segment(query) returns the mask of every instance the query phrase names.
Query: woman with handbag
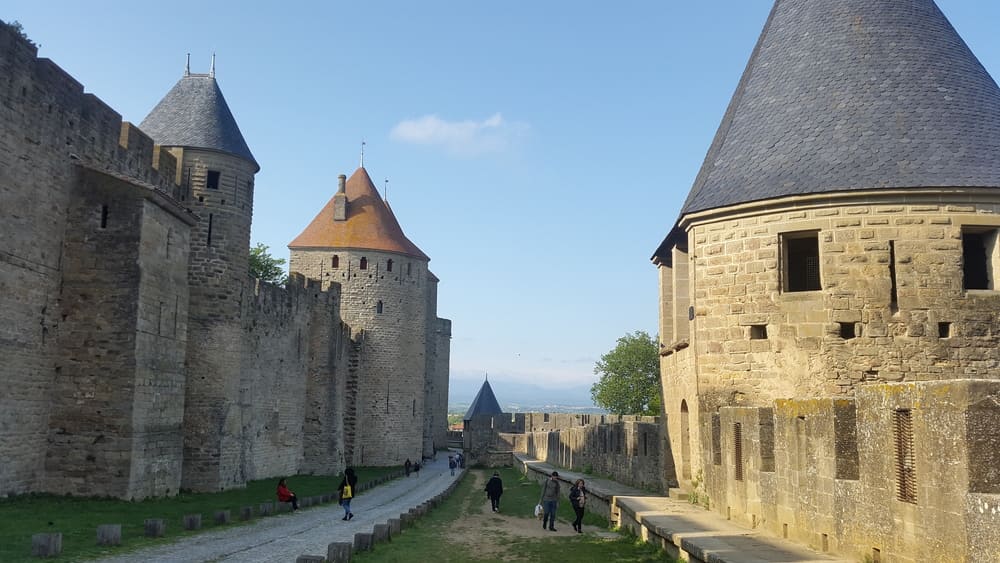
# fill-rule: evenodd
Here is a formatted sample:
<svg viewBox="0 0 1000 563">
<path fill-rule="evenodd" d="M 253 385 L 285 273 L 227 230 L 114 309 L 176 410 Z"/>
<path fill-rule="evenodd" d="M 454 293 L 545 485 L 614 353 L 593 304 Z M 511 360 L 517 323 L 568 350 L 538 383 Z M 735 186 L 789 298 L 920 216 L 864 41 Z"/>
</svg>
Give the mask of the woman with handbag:
<svg viewBox="0 0 1000 563">
<path fill-rule="evenodd" d="M 582 521 L 584 513 L 584 508 L 586 501 L 586 491 L 584 479 L 577 479 L 574 485 L 570 490 L 569 495 L 569 499 L 576 515 L 576 519 L 573 523 L 573 527 L 578 533 L 582 533 Z"/>
</svg>

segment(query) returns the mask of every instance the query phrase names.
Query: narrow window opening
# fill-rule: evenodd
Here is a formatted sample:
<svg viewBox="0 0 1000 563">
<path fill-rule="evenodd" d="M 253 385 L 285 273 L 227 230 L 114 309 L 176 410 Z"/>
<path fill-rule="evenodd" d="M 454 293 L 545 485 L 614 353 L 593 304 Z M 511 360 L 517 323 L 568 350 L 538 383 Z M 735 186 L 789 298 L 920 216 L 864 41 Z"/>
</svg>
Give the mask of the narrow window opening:
<svg viewBox="0 0 1000 563">
<path fill-rule="evenodd" d="M 742 438 L 741 423 L 734 423 L 733 427 L 734 445 L 734 458 L 735 480 L 739 481 L 743 481 L 742 452 Z"/>
<path fill-rule="evenodd" d="M 360 261 L 360 269 L 365 271 L 368 267 L 368 261 L 366 257 L 362 257 Z"/>
<path fill-rule="evenodd" d="M 872 548 L 872 563 L 881 563 L 881 554 L 880 549 L 876 548 Z"/>
<path fill-rule="evenodd" d="M 100 228 L 103 229 L 107 228 L 109 209 L 108 205 L 102 205 L 101 212 L 101 217 Z"/>
<path fill-rule="evenodd" d="M 996 282 L 998 265 L 997 248 L 998 229 L 974 229 L 962 230 L 963 270 L 963 284 L 965 289 L 981 289 L 992 290 L 997 289 Z"/>
<path fill-rule="evenodd" d="M 721 465 L 722 461 L 721 448 L 721 422 L 719 414 L 712 414 L 711 425 L 712 447 L 712 455 L 713 465 Z"/>
<path fill-rule="evenodd" d="M 890 287 L 890 310 L 891 314 L 896 314 L 898 311 L 898 303 L 897 282 L 896 265 L 895 248 L 894 241 L 889 240 L 889 265 Z"/>
<path fill-rule="evenodd" d="M 763 340 L 767 339 L 767 325 L 750 325 L 750 340 Z"/>
<path fill-rule="evenodd" d="M 212 241 L 212 237 L 213 225 L 214 218 L 213 214 L 209 214 L 209 219 L 207 233 L 207 246 L 211 246 Z"/>
<path fill-rule="evenodd" d="M 647 446 L 648 437 L 646 434 L 642 434 L 642 446 L 643 456 L 647 456 L 648 455 L 648 451 Z"/>
<path fill-rule="evenodd" d="M 843 322 L 839 323 L 840 329 L 840 338 L 846 340 L 852 339 L 856 337 L 856 327 L 855 323 Z"/>
<path fill-rule="evenodd" d="M 782 537 L 786 539 L 788 538 L 788 524 L 783 522 L 782 527 Z"/>
<path fill-rule="evenodd" d="M 208 169 L 206 179 L 206 188 L 216 190 L 219 188 L 220 176 L 221 172 Z"/>
<path fill-rule="evenodd" d="M 340 267 L 339 266 L 339 255 L 333 255 L 331 259 L 331 267 L 335 269 Z"/>
<path fill-rule="evenodd" d="M 411 275 L 412 269 L 412 263 L 408 263 L 407 266 L 407 274 L 408 276 Z"/>
<path fill-rule="evenodd" d="M 824 533 L 822 534 L 821 535 L 821 548 L 822 552 L 828 552 L 829 550 L 828 539 L 828 534 Z"/>
<path fill-rule="evenodd" d="M 386 267 L 386 271 L 388 272 L 392 272 L 393 266 L 393 260 L 389 259 L 387 262 Z"/>
<path fill-rule="evenodd" d="M 894 414 L 894 435 L 897 500 L 916 504 L 916 495 L 917 487 L 915 471 L 915 461 L 911 411 L 907 409 L 897 409 Z"/>
<path fill-rule="evenodd" d="M 944 339 L 951 338 L 951 322 L 938 322 L 938 337 Z"/>
<path fill-rule="evenodd" d="M 412 402 L 412 415 L 414 416 L 416 415 L 415 400 L 415 398 Z M 492 425 L 492 421 L 491 419 L 491 423 Z"/>
<path fill-rule="evenodd" d="M 377 303 L 376 310 L 377 314 L 382 314 L 383 312 L 383 303 L 380 299 Z"/>
<path fill-rule="evenodd" d="M 782 248 L 784 256 L 783 270 L 784 278 L 784 291 L 791 292 L 816 291 L 821 290 L 818 231 L 790 233 L 782 235 Z"/>
</svg>

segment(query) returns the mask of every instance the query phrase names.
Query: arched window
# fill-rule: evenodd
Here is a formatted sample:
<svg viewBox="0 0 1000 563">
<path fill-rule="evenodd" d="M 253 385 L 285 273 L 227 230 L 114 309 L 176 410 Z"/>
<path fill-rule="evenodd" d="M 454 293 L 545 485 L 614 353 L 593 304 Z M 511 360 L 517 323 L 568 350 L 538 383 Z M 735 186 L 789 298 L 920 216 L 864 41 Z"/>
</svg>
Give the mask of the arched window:
<svg viewBox="0 0 1000 563">
<path fill-rule="evenodd" d="M 362 270 L 366 270 L 368 266 L 368 262 L 366 257 L 362 257 L 360 261 L 360 269 Z"/>
<path fill-rule="evenodd" d="M 389 259 L 386 266 L 387 272 L 392 272 L 393 264 L 393 260 L 391 259 Z"/>
<path fill-rule="evenodd" d="M 331 259 L 331 264 L 332 268 L 339 268 L 339 255 L 333 255 Z"/>
</svg>

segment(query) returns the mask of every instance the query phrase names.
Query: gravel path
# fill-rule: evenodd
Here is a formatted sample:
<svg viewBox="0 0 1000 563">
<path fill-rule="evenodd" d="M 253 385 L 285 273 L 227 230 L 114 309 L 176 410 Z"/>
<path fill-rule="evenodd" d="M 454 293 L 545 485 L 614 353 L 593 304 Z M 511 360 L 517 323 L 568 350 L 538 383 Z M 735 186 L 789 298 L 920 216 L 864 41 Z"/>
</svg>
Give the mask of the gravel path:
<svg viewBox="0 0 1000 563">
<path fill-rule="evenodd" d="M 197 562 L 212 561 L 249 563 L 294 562 L 299 555 L 326 555 L 328 544 L 337 541 L 353 542 L 355 532 L 372 532 L 374 525 L 394 518 L 445 490 L 461 474 L 458 469 L 454 478 L 450 474 L 447 455 L 439 454 L 437 461 L 428 461 L 417 475 L 401 478 L 366 491 L 352 501 L 353 519 L 348 522 L 342 521 L 343 509 L 337 504 L 315 507 L 261 519 L 250 525 L 239 526 L 182 539 L 172 544 L 139 550 L 129 554 L 100 560 L 107 563 L 147 562 L 151 561 L 172 562 Z"/>
</svg>

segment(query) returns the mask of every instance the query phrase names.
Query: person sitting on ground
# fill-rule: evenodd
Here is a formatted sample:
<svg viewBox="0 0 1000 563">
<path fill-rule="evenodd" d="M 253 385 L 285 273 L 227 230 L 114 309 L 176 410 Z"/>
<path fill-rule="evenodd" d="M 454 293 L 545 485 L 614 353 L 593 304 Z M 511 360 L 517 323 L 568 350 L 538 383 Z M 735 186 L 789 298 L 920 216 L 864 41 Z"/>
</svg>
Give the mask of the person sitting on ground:
<svg viewBox="0 0 1000 563">
<path fill-rule="evenodd" d="M 352 467 L 345 470 L 345 475 L 338 487 L 339 495 L 339 501 L 344 510 L 344 517 L 341 519 L 346 521 L 352 519 L 354 515 L 351 509 L 351 501 L 355 494 L 357 481 L 357 477 Z"/>
<path fill-rule="evenodd" d="M 503 493 L 503 487 L 499 472 L 494 471 L 493 475 L 486 485 L 485 490 L 486 493 L 491 502 L 491 508 L 493 512 L 498 513 L 499 511 L 499 504 L 500 498 Z"/>
<path fill-rule="evenodd" d="M 298 509 L 298 502 L 296 494 L 289 490 L 286 484 L 286 479 L 283 478 L 279 480 L 276 491 L 277 497 L 279 502 L 291 502 L 292 510 L 294 511 Z"/>
</svg>

